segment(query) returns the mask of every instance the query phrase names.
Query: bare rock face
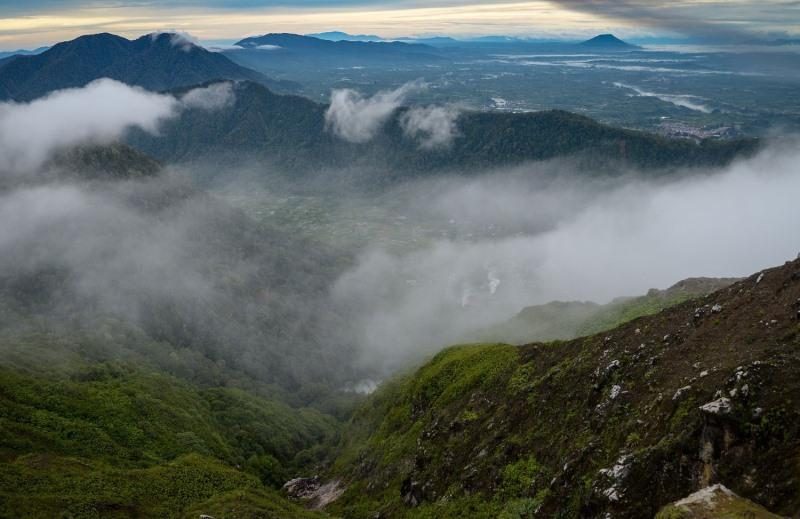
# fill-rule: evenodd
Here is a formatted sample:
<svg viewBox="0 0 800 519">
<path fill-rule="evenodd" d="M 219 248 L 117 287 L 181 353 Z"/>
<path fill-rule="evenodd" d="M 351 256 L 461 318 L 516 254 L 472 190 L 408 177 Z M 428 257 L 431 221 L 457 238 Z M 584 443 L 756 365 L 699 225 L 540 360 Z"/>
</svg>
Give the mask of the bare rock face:
<svg viewBox="0 0 800 519">
<path fill-rule="evenodd" d="M 283 490 L 289 498 L 306 502 L 308 507 L 315 510 L 319 510 L 323 508 L 340 497 L 345 489 L 337 479 L 326 483 L 322 482 L 318 475 L 310 478 L 296 478 L 289 481 L 283 486 Z"/>
<path fill-rule="evenodd" d="M 702 489 L 664 508 L 657 514 L 656 519 L 678 518 L 683 519 L 711 519 L 721 517 L 738 517 L 756 519 L 777 519 L 781 517 L 771 513 L 762 507 L 737 495 L 722 484 L 717 484 Z"/>
</svg>

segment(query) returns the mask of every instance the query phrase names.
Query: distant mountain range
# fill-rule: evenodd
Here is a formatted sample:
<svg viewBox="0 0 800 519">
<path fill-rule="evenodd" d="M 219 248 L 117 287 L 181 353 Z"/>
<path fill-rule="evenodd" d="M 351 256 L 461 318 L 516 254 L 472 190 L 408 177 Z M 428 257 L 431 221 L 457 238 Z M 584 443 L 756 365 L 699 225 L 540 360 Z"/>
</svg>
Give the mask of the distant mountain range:
<svg viewBox="0 0 800 519">
<path fill-rule="evenodd" d="M 435 48 L 427 45 L 402 42 L 332 40 L 293 34 L 269 34 L 261 36 L 243 39 L 235 44 L 239 49 L 225 50 L 224 55 L 239 64 L 263 72 L 290 69 L 306 66 L 330 68 L 366 65 L 393 65 L 399 63 L 435 63 L 444 60 Z"/>
<path fill-rule="evenodd" d="M 350 34 L 340 31 L 330 31 L 328 32 L 315 33 L 306 35 L 306 36 L 331 41 L 352 41 L 375 42 L 386 41 L 378 35 L 356 35 Z"/>
<path fill-rule="evenodd" d="M 0 51 L 0 60 L 19 55 L 35 55 L 40 54 L 44 52 L 50 48 L 48 47 L 41 47 L 31 50 L 24 49 L 20 49 L 13 51 Z"/>
<path fill-rule="evenodd" d="M 668 139 L 645 133 L 611 127 L 582 116 L 556 110 L 531 113 L 463 112 L 457 120 L 458 135 L 449 147 L 434 149 L 421 149 L 418 142 L 404 135 L 400 122 L 405 109 L 400 109 L 369 143 L 354 144 L 342 140 L 325 130 L 325 106 L 303 97 L 278 95 L 255 82 L 241 82 L 235 87 L 236 101 L 231 108 L 214 112 L 187 110 L 179 117 L 166 123 L 159 136 L 137 133 L 132 135 L 130 143 L 161 161 L 191 161 L 214 155 L 228 155 L 233 159 L 248 157 L 267 161 L 296 176 L 307 170 L 342 169 L 380 171 L 380 182 L 452 170 L 467 171 L 559 157 L 571 157 L 596 169 L 621 162 L 644 168 L 661 168 L 725 164 L 739 154 L 753 152 L 758 141 L 705 141 L 699 144 L 686 140 Z"/>
<path fill-rule="evenodd" d="M 106 77 L 155 91 L 167 90 L 219 79 L 248 80 L 264 84 L 279 91 L 295 91 L 298 85 L 290 82 L 273 81 L 262 74 L 235 64 L 221 54 L 208 51 L 174 34 L 150 34 L 132 41 L 109 33 L 83 36 L 71 41 L 60 43 L 38 55 L 17 55 L 0 62 L 0 98 L 21 101 L 32 100 L 55 90 L 83 86 L 96 79 Z"/>
</svg>

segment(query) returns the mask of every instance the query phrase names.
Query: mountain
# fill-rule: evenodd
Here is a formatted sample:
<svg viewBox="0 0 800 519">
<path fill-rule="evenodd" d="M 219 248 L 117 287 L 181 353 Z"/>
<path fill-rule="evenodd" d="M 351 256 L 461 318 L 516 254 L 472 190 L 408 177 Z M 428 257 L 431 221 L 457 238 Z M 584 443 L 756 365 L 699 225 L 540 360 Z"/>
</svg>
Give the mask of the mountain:
<svg viewBox="0 0 800 519">
<path fill-rule="evenodd" d="M 651 169 L 725 164 L 738 155 L 750 153 L 758 147 L 757 141 L 704 141 L 698 144 L 687 140 L 669 139 L 641 132 L 609 127 L 585 117 L 561 111 L 545 111 L 533 113 L 463 112 L 457 120 L 457 136 L 449 147 L 422 149 L 418 142 L 405 136 L 400 121 L 405 109 L 398 110 L 371 142 L 356 144 L 343 141 L 325 129 L 325 106 L 302 97 L 277 95 L 258 83 L 242 82 L 236 85 L 234 106 L 213 113 L 197 110 L 185 110 L 179 117 L 165 123 L 158 137 L 135 132 L 128 142 L 163 162 L 205 160 L 215 155 L 227 157 L 226 163 L 237 159 L 258 157 L 296 177 L 307 171 L 341 169 L 370 171 L 367 180 L 380 182 L 457 170 L 462 174 L 481 169 L 560 157 L 570 157 L 597 170 L 604 165 L 615 172 L 620 162 Z"/>
<path fill-rule="evenodd" d="M 339 31 L 330 31 L 326 32 L 309 34 L 305 36 L 332 41 L 351 41 L 374 42 L 384 41 L 384 39 L 376 35 L 354 35 Z"/>
<path fill-rule="evenodd" d="M 13 56 L 24 55 L 37 55 L 42 53 L 49 49 L 49 47 L 41 47 L 31 50 L 21 49 L 14 51 L 0 51 L 0 60 Z"/>
<path fill-rule="evenodd" d="M 150 157 L 128 146 L 117 143 L 109 145 L 85 145 L 58 151 L 55 155 L 44 167 L 45 175 L 49 175 L 53 178 L 62 178 L 67 177 L 100 180 L 139 179 L 158 176 L 161 172 L 161 165 Z"/>
<path fill-rule="evenodd" d="M 718 482 L 754 505 L 741 510 L 767 510 L 785 517 L 800 511 L 798 454 L 800 449 L 800 259 L 756 274 L 712 294 L 627 323 L 600 334 L 574 340 L 518 347 L 492 344 L 455 347 L 443 351 L 417 371 L 383 386 L 356 414 L 343 435 L 338 458 L 320 483 L 334 484 L 340 497 L 326 509 L 331 515 L 349 517 L 604 517 L 631 518 L 652 517 L 665 505 L 684 507 L 680 500 Z M 686 517 L 666 511 L 661 517 Z M 699 513 L 687 517 L 713 517 Z"/>
<path fill-rule="evenodd" d="M 370 65 L 385 67 L 393 66 L 399 63 L 439 63 L 445 60 L 434 47 L 425 45 L 391 41 L 336 41 L 292 34 L 268 34 L 263 36 L 247 38 L 235 43 L 241 50 L 228 50 L 223 53 L 238 64 L 264 72 L 308 66 L 327 68 Z"/>
<path fill-rule="evenodd" d="M 638 46 L 632 45 L 621 40 L 611 34 L 602 34 L 581 43 L 580 44 L 581 46 L 598 50 L 634 50 L 639 48 Z"/>
<path fill-rule="evenodd" d="M 430 37 L 407 37 L 397 38 L 396 41 L 401 41 L 411 43 L 423 44 L 433 46 L 454 46 L 462 44 L 462 41 L 450 37 L 438 36 L 432 36 Z"/>
<path fill-rule="evenodd" d="M 41 54 L 30 56 L 18 56 L 4 62 L 0 67 L 0 99 L 28 101 L 60 89 L 83 86 L 96 79 L 106 77 L 155 91 L 166 90 L 218 79 L 249 80 L 259 82 L 284 91 L 294 89 L 294 84 L 272 81 L 259 73 L 236 64 L 219 53 L 210 52 L 183 39 L 178 34 L 164 34 L 147 35 L 132 41 L 112 34 L 101 34 L 82 36 L 74 40 L 57 44 Z"/>
</svg>

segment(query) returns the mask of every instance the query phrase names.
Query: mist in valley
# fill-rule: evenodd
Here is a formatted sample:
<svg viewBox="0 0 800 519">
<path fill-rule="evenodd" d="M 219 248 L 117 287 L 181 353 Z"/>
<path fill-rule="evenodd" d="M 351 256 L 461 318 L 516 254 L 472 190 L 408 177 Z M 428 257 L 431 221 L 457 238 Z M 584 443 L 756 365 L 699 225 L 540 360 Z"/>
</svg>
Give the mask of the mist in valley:
<svg viewBox="0 0 800 519">
<path fill-rule="evenodd" d="M 202 166 L 226 172 L 208 192 L 196 186 L 202 167 L 170 167 L 154 178 L 132 179 L 119 183 L 77 180 L 69 176 L 41 176 L 37 171 L 59 168 L 48 160 L 68 146 L 109 143 L 133 127 L 158 135 L 160 124 L 187 109 L 221 110 L 232 103 L 236 89 L 231 83 L 218 83 L 180 95 L 152 94 L 111 81 L 100 81 L 81 89 L 59 92 L 28 105 L 3 105 L 0 146 L 7 152 L 0 215 L 0 242 L 4 279 L 34 279 L 43 272 L 56 272 L 43 313 L 91 321 L 94 315 L 118 315 L 143 327 L 155 339 L 198 350 L 215 360 L 271 383 L 292 387 L 316 381 L 341 389 L 363 388 L 359 381 L 382 378 L 413 365 L 447 345 L 478 340 L 486 328 L 507 321 L 525 307 L 557 300 L 606 302 L 620 296 L 641 294 L 653 287 L 663 288 L 690 276 L 737 277 L 796 256 L 800 246 L 795 225 L 800 212 L 791 194 L 798 189 L 796 141 L 776 141 L 757 155 L 720 170 L 680 171 L 654 179 L 634 169 L 610 176 L 583 171 L 565 159 L 401 182 L 380 190 L 361 190 L 352 184 L 352 172 L 329 171 L 303 186 L 270 180 L 269 168 L 253 159 L 246 168 L 211 162 Z M 424 86 L 418 82 L 368 98 L 351 91 L 333 93 L 327 115 L 328 131 L 344 141 L 368 141 L 400 107 L 408 92 Z M 325 216 L 328 228 L 354 227 L 354 218 L 365 222 L 352 241 L 322 239 L 315 225 L 282 229 L 275 211 L 260 219 L 230 203 L 232 193 L 250 193 L 249 203 L 259 205 L 258 189 L 276 198 L 299 190 L 331 205 Z M 433 105 L 409 107 L 401 120 L 407 138 L 418 140 L 420 148 L 445 147 L 459 137 L 457 108 Z M 28 135 L 45 122 L 41 114 L 67 112 L 73 130 L 47 133 L 32 146 L 11 129 L 30 128 Z M 116 108 L 99 118 L 86 105 L 99 99 Z M 374 215 L 394 226 L 375 230 Z"/>
<path fill-rule="evenodd" d="M 650 180 L 643 173 L 632 171 L 620 178 L 589 177 L 558 161 L 493 172 L 467 179 L 454 177 L 406 185 L 396 190 L 394 212 L 437 223 L 443 237 L 423 240 L 404 253 L 367 245 L 356 260 L 356 265 L 338 279 L 332 296 L 355 315 L 355 330 L 365 364 L 390 372 L 438 351 L 443 345 L 480 340 L 485 329 L 509 319 L 525 307 L 555 301 L 589 301 L 605 303 L 617 297 L 640 295 L 652 288 L 665 288 L 687 277 L 739 277 L 793 258 L 800 252 L 800 235 L 795 224 L 800 215 L 794 196 L 800 186 L 797 144 L 792 138 L 770 146 L 752 159 L 741 160 L 721 170 L 677 172 L 668 179 Z"/>
</svg>

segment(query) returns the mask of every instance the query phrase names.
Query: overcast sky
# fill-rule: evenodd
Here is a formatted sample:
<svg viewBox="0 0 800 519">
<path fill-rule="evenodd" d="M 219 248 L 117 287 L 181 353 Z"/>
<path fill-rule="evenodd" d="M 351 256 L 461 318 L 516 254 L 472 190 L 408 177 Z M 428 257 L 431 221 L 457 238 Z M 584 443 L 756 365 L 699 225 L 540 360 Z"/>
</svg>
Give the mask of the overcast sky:
<svg viewBox="0 0 800 519">
<path fill-rule="evenodd" d="M 613 32 L 625 37 L 648 36 L 685 36 L 719 42 L 738 42 L 757 36 L 777 37 L 800 34 L 800 0 L 673 0 L 666 2 L 635 0 L 540 0 L 534 1 L 484 0 L 173 0 L 166 2 L 147 0 L 0 0 L 0 49 L 38 46 L 65 40 L 87 33 L 111 32 L 130 37 L 158 30 L 182 30 L 204 40 L 232 39 L 270 32 L 308 33 L 335 29 L 355 33 L 367 33 L 390 37 L 413 35 L 438 35 L 471 36 L 497 34 L 552 38 L 577 38 L 603 32 Z"/>
</svg>

